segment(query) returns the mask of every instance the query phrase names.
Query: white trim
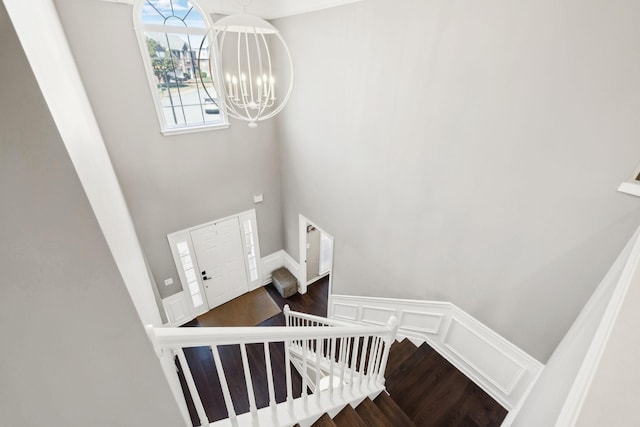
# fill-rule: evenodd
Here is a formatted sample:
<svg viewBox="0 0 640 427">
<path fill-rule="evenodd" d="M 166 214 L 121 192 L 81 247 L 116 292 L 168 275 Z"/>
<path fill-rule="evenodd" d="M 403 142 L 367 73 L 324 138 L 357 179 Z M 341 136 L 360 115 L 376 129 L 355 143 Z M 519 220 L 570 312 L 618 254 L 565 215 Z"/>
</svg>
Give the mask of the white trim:
<svg viewBox="0 0 640 427">
<path fill-rule="evenodd" d="M 167 235 L 167 239 L 169 244 L 171 253 L 177 270 L 179 279 L 184 292 L 189 289 L 188 283 L 184 269 L 181 264 L 181 257 L 177 249 L 177 244 L 180 242 L 186 242 L 194 266 L 196 266 L 197 262 L 195 258 L 195 251 L 189 230 L 184 230 Z M 205 313 L 209 310 L 204 285 L 201 279 L 200 275 L 196 274 L 196 278 L 203 301 L 202 307 L 195 308 L 190 294 L 184 294 L 189 296 L 189 301 L 192 313 L 194 317 Z M 195 268 L 196 272 L 199 269 Z"/>
<path fill-rule="evenodd" d="M 285 251 L 283 251 L 284 257 L 284 265 L 296 278 L 299 278 L 300 267 L 298 263 Z M 298 279 L 298 292 L 302 293 L 302 282 Z M 304 290 L 306 293 L 306 288 Z"/>
<path fill-rule="evenodd" d="M 262 281 L 263 274 L 261 258 L 261 253 L 258 233 L 257 218 L 255 209 L 239 214 L 238 218 L 243 248 L 243 254 L 245 265 L 245 269 L 247 277 L 247 282 L 249 286 L 249 290 L 251 291 L 263 286 L 263 279 Z M 256 253 L 256 257 L 257 279 L 252 281 L 248 261 L 248 246 L 245 237 L 245 231 L 243 222 L 248 220 L 254 225 L 253 235 L 255 240 L 254 245 Z"/>
<path fill-rule="evenodd" d="M 572 386 L 556 423 L 557 426 L 574 426 L 577 421 L 606 347 L 630 286 L 633 281 L 637 282 L 640 271 L 640 239 L 636 239 L 635 243 L 608 304 L 594 337 L 582 363 L 580 369 Z"/>
<path fill-rule="evenodd" d="M 162 299 L 162 302 L 170 327 L 178 327 L 196 318 L 193 314 L 192 305 L 188 299 L 188 295 L 184 290 L 169 297 Z"/>
<path fill-rule="evenodd" d="M 328 295 L 328 304 L 330 302 L 333 286 L 333 273 L 335 254 L 335 241 L 334 237 L 308 218 L 301 214 L 297 215 L 299 219 L 298 223 L 299 256 L 298 273 L 294 275 L 298 278 L 299 286 L 299 292 L 303 294 L 307 292 L 307 286 L 312 283 L 329 274 Z M 307 225 L 311 225 L 314 227 L 331 240 L 331 264 L 328 270 L 312 280 L 307 280 L 306 258 L 307 248 Z"/>
<path fill-rule="evenodd" d="M 250 2 L 246 8 L 246 13 L 266 19 L 274 19 L 312 12 L 340 6 L 361 1 L 363 0 L 281 0 L 269 2 Z M 227 15 L 240 13 L 242 9 L 240 3 L 236 0 L 200 0 L 199 3 L 206 12 Z M 100 0 L 105 2 L 132 5 L 135 0 Z"/>
<path fill-rule="evenodd" d="M 640 197 L 640 182 L 636 181 L 627 181 L 629 182 L 624 182 L 618 187 L 618 191 L 624 193 Z"/>
<path fill-rule="evenodd" d="M 284 250 L 280 250 L 264 257 L 261 260 L 263 275 L 263 279 L 262 281 L 263 285 L 267 285 L 272 282 L 272 278 L 271 273 L 277 269 L 285 266 L 284 255 L 285 254 Z"/>
<path fill-rule="evenodd" d="M 380 319 L 395 315 L 399 320 L 398 339 L 407 338 L 417 344 L 426 342 L 509 411 L 516 407 L 527 394 L 537 379 L 544 366 L 525 352 L 453 304 L 446 302 L 425 301 L 339 295 L 331 295 L 329 309 L 329 317 L 371 324 L 380 324 Z"/>
<path fill-rule="evenodd" d="M 194 133 L 207 131 L 228 129 L 230 126 L 229 121 L 215 124 L 199 126 L 192 126 L 181 128 L 172 128 L 162 129 L 162 127 L 160 132 L 165 136 L 168 136 L 184 134 Z"/>
</svg>

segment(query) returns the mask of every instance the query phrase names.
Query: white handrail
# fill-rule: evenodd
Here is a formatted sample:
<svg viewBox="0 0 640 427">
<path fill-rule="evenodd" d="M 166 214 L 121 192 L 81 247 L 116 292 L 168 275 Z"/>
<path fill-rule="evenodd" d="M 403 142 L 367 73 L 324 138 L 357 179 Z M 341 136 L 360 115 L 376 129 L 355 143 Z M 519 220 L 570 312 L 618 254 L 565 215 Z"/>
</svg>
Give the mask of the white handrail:
<svg viewBox="0 0 640 427">
<path fill-rule="evenodd" d="M 363 327 L 363 325 L 353 322 L 343 321 L 335 319 L 331 319 L 319 316 L 293 311 L 289 307 L 288 305 L 284 305 L 283 312 L 287 320 L 287 326 L 314 326 L 309 322 L 313 322 L 319 326 L 323 325 L 330 326 Z M 303 319 L 308 322 L 289 323 L 295 319 Z"/>
<path fill-rule="evenodd" d="M 368 335 L 387 335 L 391 329 L 387 326 L 345 326 L 326 328 L 309 326 L 293 328 L 289 327 L 225 327 L 169 328 L 161 327 L 152 329 L 156 336 L 156 341 L 159 348 L 194 347 L 213 345 L 247 344 L 269 342 L 281 342 L 287 340 L 295 340 L 325 338 L 356 337 Z"/>
<path fill-rule="evenodd" d="M 339 399 L 345 403 L 383 389 L 386 364 L 390 347 L 397 330 L 397 320 L 392 316 L 386 325 L 367 326 L 338 321 L 292 311 L 285 305 L 285 315 L 290 326 L 283 327 L 169 328 L 147 328 L 150 338 L 158 354 L 170 350 L 177 355 L 202 426 L 209 426 L 209 421 L 183 350 L 190 347 L 210 347 L 229 418 L 227 422 L 234 426 L 244 425 L 241 419 L 244 415 L 237 412 L 229 385 L 223 362 L 220 356 L 219 346 L 240 345 L 242 375 L 248 394 L 238 397 L 249 404 L 248 424 L 259 426 L 291 425 L 303 419 L 318 416 Z M 259 356 L 265 365 L 271 416 L 259 416 L 251 373 L 247 353 L 247 344 L 262 344 L 264 355 Z M 285 354 L 285 387 L 287 411 L 279 411 L 275 400 L 274 374 L 282 370 L 273 371 L 270 343 L 283 343 Z M 299 369 L 302 377 L 302 390 L 299 398 L 294 398 L 290 362 Z M 314 393 L 313 405 L 309 404 L 310 396 L 307 392 L 308 385 Z"/>
</svg>

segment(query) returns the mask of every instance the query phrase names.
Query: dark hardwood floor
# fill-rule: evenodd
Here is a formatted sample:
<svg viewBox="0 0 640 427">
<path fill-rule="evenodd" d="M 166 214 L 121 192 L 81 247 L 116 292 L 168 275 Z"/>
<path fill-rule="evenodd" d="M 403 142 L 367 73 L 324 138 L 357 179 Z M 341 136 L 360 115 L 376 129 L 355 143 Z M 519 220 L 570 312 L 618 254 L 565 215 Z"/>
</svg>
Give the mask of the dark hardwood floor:
<svg viewBox="0 0 640 427">
<path fill-rule="evenodd" d="M 212 353 L 209 347 L 185 348 L 185 355 L 209 420 L 213 422 L 228 417 Z M 281 297 L 273 285 L 269 284 L 265 288 L 273 300 L 282 309 L 287 303 L 292 310 L 326 317 L 329 278 L 327 276 L 309 286 L 306 295 L 297 294 L 286 299 Z M 219 346 L 220 356 L 237 414 L 249 412 L 248 394 L 244 377 L 239 345 Z M 246 347 L 256 400 L 257 408 L 267 407 L 269 402 L 263 344 L 253 344 Z M 271 343 L 271 365 L 273 370 L 274 386 L 277 404 L 286 400 L 284 343 Z M 176 362 L 182 387 L 187 397 L 187 404 L 193 425 L 198 426 L 199 422 L 195 408 L 184 379 L 180 364 Z M 256 326 L 285 326 L 285 315 L 282 312 L 262 322 Z M 300 397 L 302 388 L 301 377 L 292 366 L 293 398 Z M 183 327 L 199 327 L 198 319 L 194 319 Z"/>
<path fill-rule="evenodd" d="M 390 357 L 386 372 L 386 388 L 389 393 L 416 426 L 453 426 L 476 427 L 499 427 L 508 413 L 505 409 L 425 342 L 418 348 L 409 341 L 405 340 L 392 346 L 392 353 L 395 357 Z"/>
<path fill-rule="evenodd" d="M 417 348 L 407 340 L 393 345 L 386 371 L 386 389 L 416 426 L 428 426 L 497 427 L 506 415 L 506 410 L 425 343 Z M 228 418 L 212 354 L 209 347 L 185 348 L 185 354 L 210 422 Z M 265 287 L 271 297 L 281 309 L 288 303 L 292 310 L 323 316 L 327 315 L 328 277 L 309 286 L 307 294 L 303 295 L 298 294 L 286 299 L 282 298 L 271 284 Z M 243 372 L 239 346 L 220 346 L 219 351 L 237 413 L 241 414 L 249 411 L 248 397 Z M 247 345 L 247 352 L 258 408 L 268 407 L 268 393 L 263 345 Z M 286 398 L 284 346 L 282 342 L 270 344 L 277 403 L 283 402 Z M 194 426 L 200 425 L 178 362 L 179 374 Z M 257 326 L 285 326 L 285 318 L 282 312 L 262 322 Z M 301 378 L 292 366 L 292 373 L 294 397 L 301 396 Z M 199 327 L 195 320 L 184 326 Z"/>
</svg>

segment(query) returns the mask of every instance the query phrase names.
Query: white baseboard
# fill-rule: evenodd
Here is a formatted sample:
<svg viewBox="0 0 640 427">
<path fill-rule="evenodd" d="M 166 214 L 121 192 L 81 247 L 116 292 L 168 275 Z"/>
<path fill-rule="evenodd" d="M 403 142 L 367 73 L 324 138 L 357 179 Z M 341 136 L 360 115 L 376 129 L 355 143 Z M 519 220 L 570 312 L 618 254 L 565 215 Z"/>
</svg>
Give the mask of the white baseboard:
<svg viewBox="0 0 640 427">
<path fill-rule="evenodd" d="M 453 304 L 446 302 L 441 302 L 331 295 L 328 317 L 379 325 L 385 324 L 393 314 L 399 320 L 398 339 L 407 338 L 419 345 L 425 341 L 439 353 L 508 410 L 514 408 L 525 395 L 537 378 L 544 366 L 525 352 Z"/>
<path fill-rule="evenodd" d="M 286 267 L 297 279 L 299 272 L 299 265 L 286 251 L 280 250 L 262 258 L 261 260 L 262 266 L 262 270 L 264 273 L 264 279 L 263 281 L 264 285 L 271 283 L 272 280 L 271 273 L 275 270 L 281 267 Z"/>
</svg>

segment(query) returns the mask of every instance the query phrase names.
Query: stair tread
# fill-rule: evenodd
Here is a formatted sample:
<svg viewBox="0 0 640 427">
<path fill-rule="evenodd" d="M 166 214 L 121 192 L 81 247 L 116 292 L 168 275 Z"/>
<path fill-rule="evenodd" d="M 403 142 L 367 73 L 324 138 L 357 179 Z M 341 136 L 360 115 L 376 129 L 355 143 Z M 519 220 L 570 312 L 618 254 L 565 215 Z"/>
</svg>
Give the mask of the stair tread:
<svg viewBox="0 0 640 427">
<path fill-rule="evenodd" d="M 356 409 L 356 411 L 362 420 L 370 427 L 387 427 L 392 425 L 383 412 L 367 397 L 360 403 Z"/>
<path fill-rule="evenodd" d="M 391 374 L 387 377 L 386 386 L 388 392 L 397 404 L 416 426 L 447 425 L 468 425 L 499 426 L 507 411 L 498 405 L 485 405 L 491 400 L 481 389 L 426 343 L 424 343 Z M 474 420 L 469 414 L 474 414 Z"/>
<path fill-rule="evenodd" d="M 410 340 L 406 338 L 399 342 L 394 342 L 391 347 L 387 364 L 385 372 L 385 375 L 388 376 L 404 362 L 418 347 L 414 344 Z"/>
<path fill-rule="evenodd" d="M 386 386 L 388 392 L 394 399 L 400 408 L 415 422 L 414 416 L 416 416 L 420 408 L 423 395 L 426 393 L 432 393 L 441 378 L 453 372 L 445 365 L 441 365 L 440 357 L 431 347 L 424 343 L 419 347 L 395 370 L 387 377 Z"/>
<path fill-rule="evenodd" d="M 351 405 L 346 405 L 333 419 L 333 421 L 337 427 L 368 427 L 367 423 L 365 423 L 356 411 Z"/>
<path fill-rule="evenodd" d="M 312 427 L 336 427 L 336 425 L 327 413 L 325 413 L 317 420 L 312 424 Z"/>
<path fill-rule="evenodd" d="M 416 427 L 412 421 L 398 405 L 393 399 L 393 398 L 383 391 L 374 399 L 374 403 L 385 415 L 389 421 L 390 425 L 396 427 Z"/>
</svg>

